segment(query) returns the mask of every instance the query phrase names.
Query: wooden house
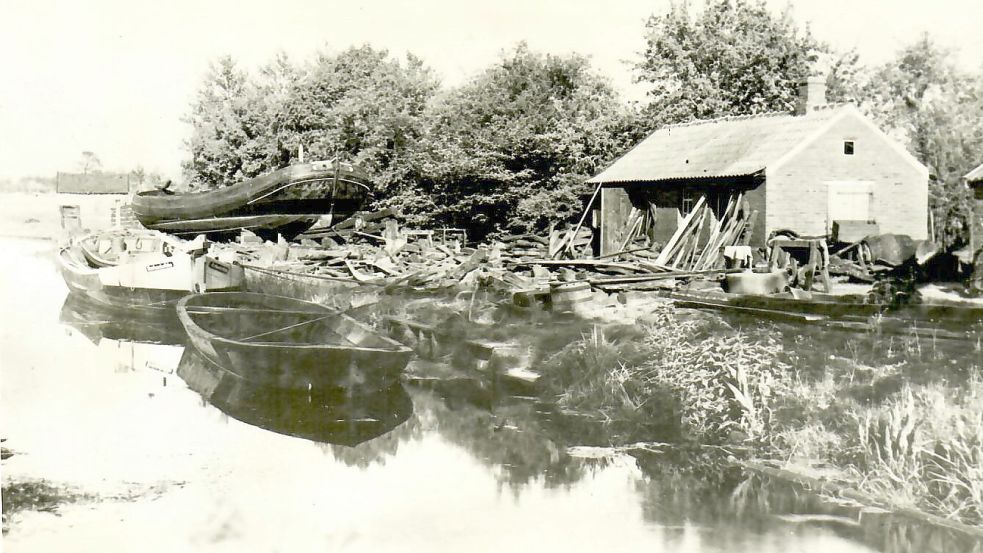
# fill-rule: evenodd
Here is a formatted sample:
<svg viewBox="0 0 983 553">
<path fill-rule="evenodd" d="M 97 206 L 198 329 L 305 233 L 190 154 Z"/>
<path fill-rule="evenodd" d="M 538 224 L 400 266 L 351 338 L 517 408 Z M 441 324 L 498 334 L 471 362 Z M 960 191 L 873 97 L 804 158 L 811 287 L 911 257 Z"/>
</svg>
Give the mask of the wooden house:
<svg viewBox="0 0 983 553">
<path fill-rule="evenodd" d="M 824 80 L 812 77 L 799 89 L 799 104 L 794 113 L 783 112 L 697 121 L 658 129 L 589 181 L 600 187 L 599 200 L 593 206 L 594 224 L 600 233 L 600 255 L 615 253 L 625 244 L 626 222 L 633 207 L 650 214 L 648 233 L 656 243 L 665 243 L 701 196 L 720 217 L 731 199 L 740 194 L 745 207 L 755 214 L 750 240 L 752 245 L 763 245 L 769 232 L 784 228 L 806 235 L 827 235 L 837 223 L 859 223 L 872 232 L 906 234 L 916 239 L 926 239 L 928 220 L 928 169 L 852 105 L 826 105 Z"/>
</svg>

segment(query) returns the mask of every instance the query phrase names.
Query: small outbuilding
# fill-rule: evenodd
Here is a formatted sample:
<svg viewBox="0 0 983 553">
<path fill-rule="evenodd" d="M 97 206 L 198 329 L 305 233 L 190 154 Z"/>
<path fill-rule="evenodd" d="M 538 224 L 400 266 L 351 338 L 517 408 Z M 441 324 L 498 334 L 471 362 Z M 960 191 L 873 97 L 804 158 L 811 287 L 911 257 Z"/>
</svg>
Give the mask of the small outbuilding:
<svg viewBox="0 0 983 553">
<path fill-rule="evenodd" d="M 652 214 L 650 234 L 655 242 L 665 243 L 702 195 L 719 218 L 731 200 L 739 195 L 747 208 L 756 213 L 749 243 L 761 246 L 772 230 L 787 229 L 803 235 L 830 235 L 835 223 L 858 225 L 875 232 L 905 234 L 920 240 L 928 235 L 928 169 L 853 105 L 828 105 L 825 101 L 825 82 L 820 78 L 811 78 L 799 88 L 799 102 L 796 111 L 697 121 L 658 129 L 589 181 L 600 187 L 599 202 L 594 204 L 595 227 L 600 231 L 600 255 L 616 253 L 623 244 L 628 216 L 633 207 Z"/>
<path fill-rule="evenodd" d="M 71 229 L 82 227 L 92 230 L 122 226 L 138 226 L 139 224 L 133 216 L 128 201 L 132 183 L 129 174 L 104 172 L 71 173 L 59 172 L 56 177 L 56 196 L 60 206 L 62 228 Z"/>
</svg>

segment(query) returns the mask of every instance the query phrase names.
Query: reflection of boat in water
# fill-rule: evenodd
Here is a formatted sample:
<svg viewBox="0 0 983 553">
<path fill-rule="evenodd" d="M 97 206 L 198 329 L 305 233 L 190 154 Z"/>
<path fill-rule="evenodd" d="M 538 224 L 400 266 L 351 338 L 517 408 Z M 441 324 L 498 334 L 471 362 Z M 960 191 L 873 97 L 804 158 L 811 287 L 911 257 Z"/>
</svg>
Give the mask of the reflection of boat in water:
<svg viewBox="0 0 983 553">
<path fill-rule="evenodd" d="M 244 292 L 223 292 L 192 295 L 179 301 L 177 307 L 178 316 L 188 335 L 191 344 L 208 360 L 256 384 L 305 390 L 334 388 L 357 389 L 385 389 L 397 382 L 411 355 L 411 350 L 348 315 L 321 305 L 286 297 Z"/>
<path fill-rule="evenodd" d="M 148 228 L 177 234 L 188 233 L 217 233 L 243 229 L 276 231 L 287 236 L 303 232 L 317 220 L 317 214 L 333 214 L 337 220 L 349 216 L 362 206 L 371 191 L 367 177 L 355 165 L 334 161 L 321 161 L 310 163 L 293 165 L 219 189 L 187 194 L 170 194 L 160 191 L 141 192 L 134 197 L 132 207 L 136 218 Z"/>
<path fill-rule="evenodd" d="M 92 301 L 85 296 L 68 294 L 60 314 L 60 322 L 76 330 L 97 346 L 98 354 L 117 372 L 135 372 L 154 377 L 162 377 L 166 385 L 166 377 L 175 373 L 183 351 L 186 337 L 175 316 L 166 311 L 144 312 L 138 311 L 131 316 L 121 308 L 108 308 Z"/>
<path fill-rule="evenodd" d="M 62 275 L 70 291 L 87 296 L 97 303 L 112 306 L 121 306 L 139 309 L 170 309 L 177 300 L 191 292 L 211 290 L 236 290 L 244 285 L 244 273 L 241 266 L 217 260 L 205 254 L 207 247 L 204 243 L 177 244 L 163 240 L 156 242 L 159 246 L 150 251 L 139 249 L 130 250 L 122 237 L 109 233 L 107 240 L 90 236 L 65 247 L 59 252 L 57 260 Z M 149 244 L 152 238 L 135 239 Z"/>
<path fill-rule="evenodd" d="M 187 337 L 174 312 L 170 310 L 138 310 L 109 306 L 99 303 L 84 295 L 76 293 L 69 293 L 64 301 L 60 314 L 60 322 L 73 328 L 88 338 L 94 344 L 98 344 L 103 339 L 173 345 L 182 345 L 186 343 Z"/>
<path fill-rule="evenodd" d="M 323 392 L 309 392 L 305 390 L 289 390 L 254 384 L 231 372 L 218 367 L 204 358 L 192 348 L 187 347 L 176 372 L 191 389 L 199 393 L 211 404 L 229 416 L 245 423 L 278 433 L 326 443 L 353 446 L 387 433 L 407 420 L 413 411 L 412 401 L 401 384 L 397 383 L 387 389 L 363 395 L 354 395 L 345 391 Z"/>
</svg>

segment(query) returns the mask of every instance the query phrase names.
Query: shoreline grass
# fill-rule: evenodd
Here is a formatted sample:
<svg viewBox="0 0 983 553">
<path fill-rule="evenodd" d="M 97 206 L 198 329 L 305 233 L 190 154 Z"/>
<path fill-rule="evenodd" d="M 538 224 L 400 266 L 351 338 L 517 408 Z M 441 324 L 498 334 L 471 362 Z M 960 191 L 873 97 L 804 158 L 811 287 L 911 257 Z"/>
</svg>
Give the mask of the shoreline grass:
<svg viewBox="0 0 983 553">
<path fill-rule="evenodd" d="M 885 339 L 872 335 L 847 336 L 813 335 L 765 324 L 736 330 L 717 318 L 690 319 L 668 304 L 660 308 L 646 327 L 640 329 L 596 328 L 542 362 L 545 392 L 563 408 L 596 414 L 608 421 L 630 421 L 661 432 L 650 439 L 744 446 L 752 457 L 777 460 L 786 467 L 806 472 L 822 470 L 890 506 L 917 510 L 972 525 L 983 525 L 983 378 L 980 373 L 980 352 L 974 348 L 950 348 L 908 337 Z"/>
</svg>

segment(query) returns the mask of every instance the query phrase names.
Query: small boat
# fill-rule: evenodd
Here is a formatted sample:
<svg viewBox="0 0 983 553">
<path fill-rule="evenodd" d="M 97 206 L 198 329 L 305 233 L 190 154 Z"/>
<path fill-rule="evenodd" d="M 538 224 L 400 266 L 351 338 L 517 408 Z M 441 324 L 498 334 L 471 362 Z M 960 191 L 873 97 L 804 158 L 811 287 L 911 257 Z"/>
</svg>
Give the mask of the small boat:
<svg viewBox="0 0 983 553">
<path fill-rule="evenodd" d="M 290 231 L 309 221 L 306 227 L 295 232 L 302 232 L 311 226 L 318 215 L 332 213 L 336 222 L 358 210 L 369 196 L 371 189 L 369 181 L 356 166 L 338 161 L 319 161 L 288 166 L 234 185 L 207 191 L 187 194 L 173 194 L 158 190 L 138 193 L 133 197 L 132 208 L 135 216 L 145 227 L 179 233 L 227 231 L 231 228 L 274 229 L 276 224 L 291 225 Z M 220 219 L 212 223 L 207 222 L 211 219 Z M 229 218 L 242 218 L 235 222 Z M 296 216 L 276 219 L 288 215 Z M 249 217 L 268 216 L 255 219 Z"/>
<path fill-rule="evenodd" d="M 322 305 L 286 297 L 246 292 L 192 294 L 177 303 L 178 316 L 188 335 L 191 343 L 207 360 L 253 383 L 280 388 L 309 390 L 316 389 L 384 389 L 397 382 L 411 355 L 411 350 L 345 314 Z"/>
<path fill-rule="evenodd" d="M 930 336 L 935 338 L 973 341 L 983 336 L 983 307 L 946 303 L 927 303 L 904 305 L 891 305 L 867 302 L 862 295 L 837 295 L 814 292 L 793 294 L 788 292 L 768 295 L 732 294 L 719 291 L 674 291 L 667 296 L 679 307 L 716 310 L 766 319 L 795 323 L 816 325 L 836 329 L 860 331 L 876 330 L 883 333 L 909 335 L 914 334 Z"/>
<path fill-rule="evenodd" d="M 389 432 L 407 420 L 413 411 L 412 400 L 399 382 L 388 388 L 363 395 L 355 395 L 342 391 L 320 393 L 303 390 L 277 388 L 253 383 L 208 361 L 193 348 L 187 348 L 177 367 L 177 375 L 182 378 L 190 389 L 198 393 L 209 403 L 227 415 L 242 422 L 280 434 L 297 437 L 317 442 L 353 446 Z"/>
<path fill-rule="evenodd" d="M 84 296 L 101 305 L 131 309 L 134 314 L 146 310 L 171 309 L 178 300 L 190 293 L 212 290 L 240 290 L 245 282 L 244 270 L 240 265 L 221 261 L 206 255 L 207 247 L 203 241 L 184 244 L 162 239 L 160 249 L 152 251 L 131 251 L 126 249 L 126 241 L 115 236 L 109 241 L 119 247 L 111 252 L 99 250 L 100 261 L 92 261 L 92 251 L 85 246 L 86 242 L 103 243 L 102 238 L 84 239 L 61 248 L 57 258 L 58 267 L 70 291 Z"/>
</svg>

